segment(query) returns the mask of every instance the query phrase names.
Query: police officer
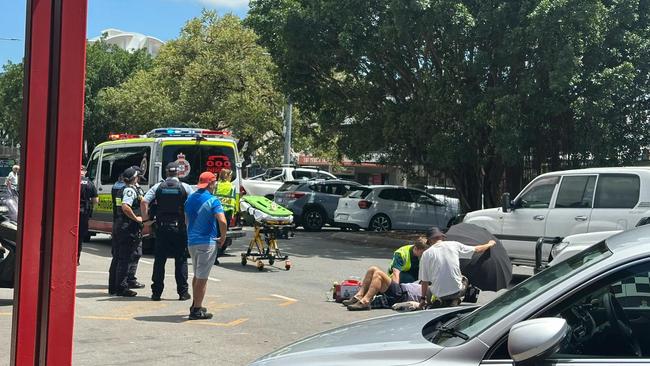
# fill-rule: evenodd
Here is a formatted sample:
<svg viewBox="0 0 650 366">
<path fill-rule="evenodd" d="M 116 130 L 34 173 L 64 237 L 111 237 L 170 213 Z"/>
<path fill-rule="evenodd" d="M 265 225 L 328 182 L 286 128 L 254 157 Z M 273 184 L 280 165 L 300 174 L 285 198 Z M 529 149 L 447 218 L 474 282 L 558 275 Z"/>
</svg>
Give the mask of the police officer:
<svg viewBox="0 0 650 366">
<path fill-rule="evenodd" d="M 83 164 L 81 167 L 80 206 L 78 241 L 78 266 L 82 249 L 82 243 L 88 233 L 88 228 L 89 218 L 92 216 L 93 206 L 98 203 L 98 196 L 97 191 L 92 181 L 86 177 L 86 168 Z"/>
<path fill-rule="evenodd" d="M 122 191 L 120 209 L 115 210 L 117 218 L 114 223 L 115 245 L 115 255 L 116 259 L 115 274 L 113 288 L 118 296 L 132 297 L 138 294 L 129 288 L 129 272 L 133 271 L 135 261 L 135 268 L 137 268 L 137 261 L 141 255 L 141 240 L 142 218 L 134 213 L 133 208 L 139 207 L 141 197 L 138 193 L 136 185 L 139 178 L 139 174 L 137 170 L 133 168 L 128 168 L 123 172 L 122 179 L 125 185 Z"/>
<path fill-rule="evenodd" d="M 174 258 L 175 264 L 175 277 L 179 299 L 183 301 L 191 298 L 188 289 L 188 268 L 186 252 L 187 242 L 187 233 L 185 223 L 184 206 L 187 196 L 193 192 L 192 188 L 178 179 L 179 165 L 172 161 L 166 167 L 166 180 L 155 185 L 146 193 L 141 203 L 141 211 L 145 222 L 150 219 L 150 204 L 155 204 L 155 257 L 152 278 L 152 293 L 151 300 L 160 301 L 164 286 L 165 266 L 168 257 Z"/>
<path fill-rule="evenodd" d="M 112 240 L 111 241 L 112 246 L 111 250 L 112 258 L 109 270 L 109 284 L 108 286 L 110 295 L 115 295 L 117 292 L 116 274 L 118 258 L 118 231 L 119 225 L 118 220 L 120 217 L 123 191 L 126 186 L 123 178 L 125 173 L 122 173 L 111 189 L 111 196 L 113 211 Z M 128 285 L 130 289 L 138 289 L 143 288 L 146 286 L 138 282 L 136 277 L 137 265 L 140 257 L 136 255 L 133 258 L 129 266 L 128 273 Z M 140 168 L 136 166 L 132 167 L 138 174 L 142 172 Z"/>
</svg>

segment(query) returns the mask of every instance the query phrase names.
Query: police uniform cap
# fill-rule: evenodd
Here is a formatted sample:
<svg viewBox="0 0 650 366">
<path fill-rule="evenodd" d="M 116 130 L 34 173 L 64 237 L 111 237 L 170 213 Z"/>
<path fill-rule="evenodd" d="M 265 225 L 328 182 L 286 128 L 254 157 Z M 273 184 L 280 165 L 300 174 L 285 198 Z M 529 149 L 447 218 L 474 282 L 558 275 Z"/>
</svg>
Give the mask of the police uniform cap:
<svg viewBox="0 0 650 366">
<path fill-rule="evenodd" d="M 124 179 L 129 180 L 130 180 L 138 176 L 139 174 L 138 170 L 137 170 L 132 167 L 128 168 L 122 173 Z"/>
<path fill-rule="evenodd" d="M 178 172 L 179 170 L 179 164 L 178 164 L 175 162 L 171 162 L 166 165 L 166 171 L 169 172 Z"/>
</svg>

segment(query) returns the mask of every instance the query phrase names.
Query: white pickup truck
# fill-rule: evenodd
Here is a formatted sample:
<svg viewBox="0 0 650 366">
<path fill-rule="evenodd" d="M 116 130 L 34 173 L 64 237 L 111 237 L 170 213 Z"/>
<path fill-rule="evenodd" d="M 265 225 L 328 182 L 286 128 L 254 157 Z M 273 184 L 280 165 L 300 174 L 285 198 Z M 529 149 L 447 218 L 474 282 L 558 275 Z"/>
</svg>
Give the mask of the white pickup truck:
<svg viewBox="0 0 650 366">
<path fill-rule="evenodd" d="M 510 200 L 509 195 L 503 194 L 502 207 L 470 212 L 464 218 L 464 222 L 472 223 L 485 228 L 500 239 L 514 264 L 534 265 L 536 241 L 541 237 L 562 239 L 571 235 L 600 232 L 623 231 L 644 224 L 650 219 L 650 167 L 618 167 L 614 168 L 596 168 L 564 171 L 547 173 L 539 176 L 526 186 L 514 200 Z M 545 245 L 543 249 L 542 258 L 549 258 L 551 246 Z"/>
<path fill-rule="evenodd" d="M 279 167 L 269 169 L 264 173 L 242 181 L 242 186 L 247 194 L 261 196 L 265 196 L 273 201 L 275 193 L 285 181 L 298 180 L 303 179 L 307 180 L 316 179 L 322 179 L 327 180 L 337 178 L 329 172 L 313 168 L 291 167 Z"/>
</svg>

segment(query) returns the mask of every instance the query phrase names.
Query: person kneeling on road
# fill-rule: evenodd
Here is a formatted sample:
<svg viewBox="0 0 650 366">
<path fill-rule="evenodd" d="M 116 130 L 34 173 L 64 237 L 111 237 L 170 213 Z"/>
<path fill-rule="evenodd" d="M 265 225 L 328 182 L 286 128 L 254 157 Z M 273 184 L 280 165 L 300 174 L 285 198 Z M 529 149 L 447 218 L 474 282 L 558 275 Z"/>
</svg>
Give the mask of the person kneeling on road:
<svg viewBox="0 0 650 366">
<path fill-rule="evenodd" d="M 423 296 L 420 300 L 421 307 L 435 308 L 455 306 L 459 306 L 466 286 L 463 282 L 463 278 L 460 267 L 460 258 L 470 259 L 475 252 L 480 253 L 488 250 L 497 243 L 492 240 L 485 244 L 476 246 L 470 246 L 454 241 L 445 241 L 446 237 L 438 228 L 434 227 L 427 231 L 427 239 L 434 244 L 424 252 L 421 259 L 419 276 L 421 283 L 421 293 L 426 295 L 429 291 L 433 296 Z"/>
<path fill-rule="evenodd" d="M 192 284 L 194 298 L 189 315 L 189 320 L 204 319 L 212 319 L 212 314 L 207 312 L 206 308 L 202 307 L 202 302 L 206 292 L 209 275 L 217 254 L 217 243 L 220 248 L 225 244 L 227 232 L 227 226 L 223 208 L 218 198 L 212 194 L 215 188 L 217 179 L 213 173 L 205 172 L 200 175 L 197 186 L 198 190 L 190 195 L 185 203 L 185 216 L 188 238 L 188 247 L 192 260 L 194 271 L 194 276 Z"/>
<path fill-rule="evenodd" d="M 430 247 L 425 238 L 419 238 L 414 244 L 406 245 L 401 247 L 394 252 L 392 261 L 389 268 L 388 273 L 392 280 L 398 283 L 411 283 L 418 280 L 420 258 L 425 250 L 426 250 Z"/>
<path fill-rule="evenodd" d="M 376 266 L 372 266 L 367 271 L 362 282 L 361 289 L 350 299 L 342 302 L 351 311 L 370 310 L 372 301 L 375 296 L 381 294 L 385 296 L 387 301 L 387 305 L 391 306 L 397 303 L 411 301 L 418 301 L 421 296 L 421 287 L 419 283 L 404 283 L 400 284 L 393 280 L 384 272 Z"/>
</svg>

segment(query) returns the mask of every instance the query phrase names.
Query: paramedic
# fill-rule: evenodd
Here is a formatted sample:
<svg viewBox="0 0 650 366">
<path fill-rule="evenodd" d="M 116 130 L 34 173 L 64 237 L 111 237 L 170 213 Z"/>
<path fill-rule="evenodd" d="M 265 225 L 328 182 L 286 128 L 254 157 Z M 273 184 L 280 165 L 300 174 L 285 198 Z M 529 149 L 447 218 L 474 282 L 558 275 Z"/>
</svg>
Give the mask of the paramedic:
<svg viewBox="0 0 650 366">
<path fill-rule="evenodd" d="M 389 268 L 388 273 L 392 280 L 398 283 L 411 283 L 418 280 L 420 258 L 425 250 L 429 249 L 429 245 L 424 238 L 420 240 L 417 240 L 415 244 L 407 245 L 401 247 L 394 252 L 392 261 Z"/>
</svg>

